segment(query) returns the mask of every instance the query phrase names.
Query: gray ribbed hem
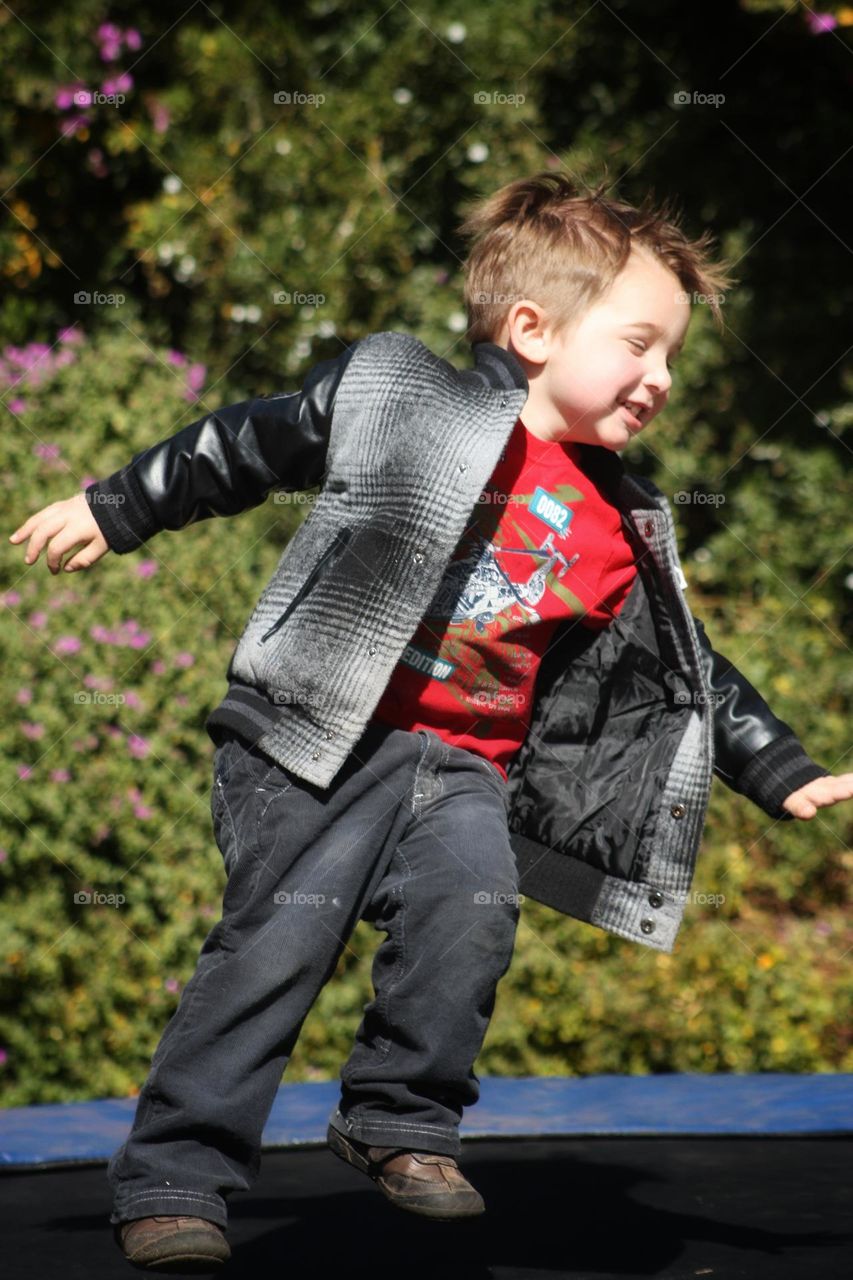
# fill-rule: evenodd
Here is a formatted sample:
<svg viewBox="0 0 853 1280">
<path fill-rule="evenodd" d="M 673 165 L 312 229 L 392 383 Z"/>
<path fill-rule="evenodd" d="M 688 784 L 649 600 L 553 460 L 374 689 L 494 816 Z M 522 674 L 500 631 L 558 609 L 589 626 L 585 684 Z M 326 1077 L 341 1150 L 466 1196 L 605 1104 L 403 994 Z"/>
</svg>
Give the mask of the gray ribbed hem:
<svg viewBox="0 0 853 1280">
<path fill-rule="evenodd" d="M 782 802 L 794 791 L 820 776 L 831 776 L 830 772 L 810 758 L 794 734 L 788 734 L 774 740 L 758 751 L 737 780 L 734 789 L 751 800 L 771 817 L 780 820 L 793 820 L 795 816 L 782 809 Z"/>
</svg>

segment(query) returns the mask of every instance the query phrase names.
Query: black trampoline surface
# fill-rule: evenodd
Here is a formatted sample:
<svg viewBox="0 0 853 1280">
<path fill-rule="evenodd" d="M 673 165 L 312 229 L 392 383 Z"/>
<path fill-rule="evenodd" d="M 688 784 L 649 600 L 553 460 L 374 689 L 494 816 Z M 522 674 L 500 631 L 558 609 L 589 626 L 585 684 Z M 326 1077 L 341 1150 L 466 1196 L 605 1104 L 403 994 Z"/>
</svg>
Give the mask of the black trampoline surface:
<svg viewBox="0 0 853 1280">
<path fill-rule="evenodd" d="M 641 1138 L 583 1137 L 467 1141 L 459 1165 L 484 1196 L 487 1208 L 483 1217 L 459 1223 L 431 1222 L 394 1208 L 365 1176 L 347 1167 L 323 1147 L 265 1151 L 254 1188 L 230 1196 L 228 1237 L 234 1256 L 216 1275 L 261 1280 L 324 1280 L 328 1276 L 404 1277 L 408 1280 L 530 1280 L 541 1277 L 611 1280 L 654 1276 L 671 1280 L 705 1276 L 723 1280 L 849 1280 L 853 1274 L 852 1137 Z M 144 1274 L 124 1260 L 112 1236 L 106 1166 L 102 1163 L 5 1172 L 0 1180 L 3 1274 L 6 1280 L 88 1280 Z"/>
</svg>

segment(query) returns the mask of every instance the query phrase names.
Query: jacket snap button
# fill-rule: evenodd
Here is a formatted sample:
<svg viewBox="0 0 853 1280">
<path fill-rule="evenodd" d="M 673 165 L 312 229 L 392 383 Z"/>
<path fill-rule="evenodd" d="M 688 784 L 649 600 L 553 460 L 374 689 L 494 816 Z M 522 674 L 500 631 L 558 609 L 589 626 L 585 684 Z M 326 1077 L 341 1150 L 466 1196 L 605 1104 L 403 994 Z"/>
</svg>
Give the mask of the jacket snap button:
<svg viewBox="0 0 853 1280">
<path fill-rule="evenodd" d="M 413 560 L 416 564 L 420 564 L 423 560 L 423 554 L 419 552 L 415 552 L 413 555 Z"/>
<path fill-rule="evenodd" d="M 500 405 L 501 409 L 506 407 L 508 402 L 505 398 L 500 401 Z"/>
<path fill-rule="evenodd" d="M 684 805 L 679 803 L 671 805 L 671 815 L 675 818 L 679 819 L 684 816 L 686 810 Z"/>
<path fill-rule="evenodd" d="M 333 731 L 326 731 L 324 734 L 324 738 L 328 740 L 332 739 L 335 736 Z"/>
<path fill-rule="evenodd" d="M 467 471 L 468 467 L 468 463 L 459 463 L 459 471 L 463 473 Z"/>
<path fill-rule="evenodd" d="M 658 891 L 652 891 L 649 895 L 648 899 L 650 906 L 657 908 L 663 904 L 663 895 Z"/>
<path fill-rule="evenodd" d="M 312 755 L 312 760 L 315 760 L 319 759 L 321 754 L 320 751 L 315 751 Z"/>
<path fill-rule="evenodd" d="M 656 926 L 655 921 L 649 918 L 644 918 L 641 922 L 640 927 L 642 932 L 646 934 L 650 934 L 654 931 Z"/>
<path fill-rule="evenodd" d="M 651 521 L 647 521 L 644 525 L 643 533 L 647 537 L 651 537 L 654 531 L 654 527 Z"/>
<path fill-rule="evenodd" d="M 369 655 L 373 656 L 376 652 L 376 647 L 374 646 L 370 646 L 368 650 Z"/>
</svg>

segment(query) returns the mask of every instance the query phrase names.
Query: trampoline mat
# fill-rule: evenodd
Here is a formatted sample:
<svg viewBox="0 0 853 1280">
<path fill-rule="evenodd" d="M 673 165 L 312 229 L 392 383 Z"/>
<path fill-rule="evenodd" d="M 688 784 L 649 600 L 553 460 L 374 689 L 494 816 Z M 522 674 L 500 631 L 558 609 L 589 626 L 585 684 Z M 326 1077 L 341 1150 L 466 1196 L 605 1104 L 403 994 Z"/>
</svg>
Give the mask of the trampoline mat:
<svg viewBox="0 0 853 1280">
<path fill-rule="evenodd" d="M 459 1165 L 483 1195 L 488 1209 L 480 1218 L 457 1223 L 432 1222 L 394 1208 L 365 1176 L 343 1164 L 325 1148 L 266 1150 L 254 1188 L 230 1196 L 228 1237 L 234 1256 L 216 1275 L 260 1280 L 371 1274 L 413 1280 L 526 1280 L 540 1277 L 591 1280 L 714 1277 L 718 1280 L 848 1280 L 853 1273 L 853 1221 L 851 1217 L 851 1136 L 824 1137 L 644 1138 L 582 1137 L 466 1141 Z M 72 1280 L 142 1274 L 123 1259 L 112 1237 L 106 1166 L 101 1163 L 5 1173 L 0 1182 L 5 1280 Z"/>
</svg>

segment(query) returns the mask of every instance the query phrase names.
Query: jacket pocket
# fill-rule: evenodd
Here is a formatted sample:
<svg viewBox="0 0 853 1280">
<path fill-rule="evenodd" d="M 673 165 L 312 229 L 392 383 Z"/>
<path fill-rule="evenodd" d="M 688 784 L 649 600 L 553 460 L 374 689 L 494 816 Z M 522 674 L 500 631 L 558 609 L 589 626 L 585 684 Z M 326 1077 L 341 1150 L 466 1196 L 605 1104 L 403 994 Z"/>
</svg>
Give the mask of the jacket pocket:
<svg viewBox="0 0 853 1280">
<path fill-rule="evenodd" d="M 325 553 L 317 563 L 276 622 L 261 637 L 260 643 L 264 643 L 277 632 L 295 609 L 316 584 L 320 577 L 327 572 L 345 548 L 351 537 L 352 531 L 349 527 L 337 531 Z"/>
</svg>

